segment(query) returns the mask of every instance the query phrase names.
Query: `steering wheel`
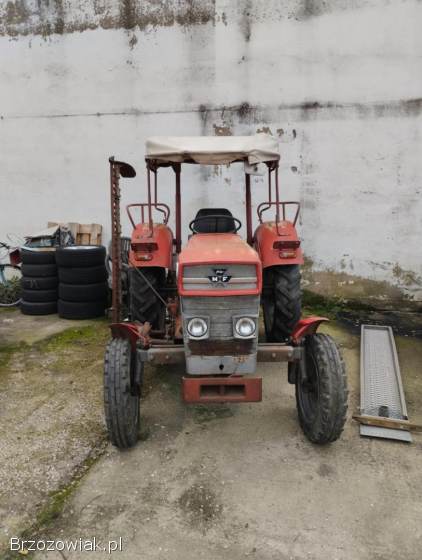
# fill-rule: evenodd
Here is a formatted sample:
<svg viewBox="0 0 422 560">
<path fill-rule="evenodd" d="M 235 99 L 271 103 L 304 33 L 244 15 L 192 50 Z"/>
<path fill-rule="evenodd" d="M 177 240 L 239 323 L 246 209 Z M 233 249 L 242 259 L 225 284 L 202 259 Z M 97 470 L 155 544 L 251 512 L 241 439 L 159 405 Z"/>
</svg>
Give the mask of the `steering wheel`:
<svg viewBox="0 0 422 560">
<path fill-rule="evenodd" d="M 200 222 L 211 219 L 215 219 L 215 229 L 217 230 L 218 219 L 219 220 L 223 219 L 228 220 L 232 220 L 235 222 L 235 226 L 234 231 L 229 233 L 237 233 L 242 226 L 241 222 L 237 218 L 230 216 L 222 214 L 215 214 L 211 215 L 206 215 L 198 217 L 192 220 L 189 224 L 189 229 L 194 233 L 203 233 L 196 230 L 195 225 Z"/>
</svg>

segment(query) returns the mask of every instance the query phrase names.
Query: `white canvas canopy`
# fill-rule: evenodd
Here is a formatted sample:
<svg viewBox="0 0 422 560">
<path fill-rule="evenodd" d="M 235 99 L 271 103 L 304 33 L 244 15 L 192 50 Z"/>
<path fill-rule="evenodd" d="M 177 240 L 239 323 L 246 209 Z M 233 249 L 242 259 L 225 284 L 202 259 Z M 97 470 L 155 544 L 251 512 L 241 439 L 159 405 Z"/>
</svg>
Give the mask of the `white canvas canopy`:
<svg viewBox="0 0 422 560">
<path fill-rule="evenodd" d="M 146 159 L 150 159 L 158 162 L 212 164 L 229 164 L 236 161 L 247 161 L 250 165 L 279 160 L 278 141 L 269 134 L 258 134 L 251 136 L 213 136 L 191 137 L 152 137 L 146 140 Z"/>
</svg>

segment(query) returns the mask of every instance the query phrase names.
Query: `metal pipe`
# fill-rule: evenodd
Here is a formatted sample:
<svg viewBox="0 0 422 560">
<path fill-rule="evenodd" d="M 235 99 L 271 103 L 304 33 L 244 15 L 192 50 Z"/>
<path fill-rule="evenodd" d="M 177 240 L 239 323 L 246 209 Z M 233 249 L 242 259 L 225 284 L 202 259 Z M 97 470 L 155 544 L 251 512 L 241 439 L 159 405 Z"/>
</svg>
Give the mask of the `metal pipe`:
<svg viewBox="0 0 422 560">
<path fill-rule="evenodd" d="M 157 202 L 157 176 L 158 170 L 155 170 L 154 173 L 154 203 L 156 206 Z"/>
<path fill-rule="evenodd" d="M 181 202 L 180 181 L 181 165 L 177 163 L 174 168 L 176 176 L 176 183 L 175 218 L 176 240 L 176 253 L 180 253 L 181 249 Z"/>
<path fill-rule="evenodd" d="M 148 166 L 147 168 L 147 178 L 148 198 L 148 213 L 149 221 L 150 237 L 152 237 L 153 233 L 152 211 L 151 202 L 151 187 L 150 174 L 150 170 Z"/>
<path fill-rule="evenodd" d="M 271 204 L 272 198 L 272 190 L 271 173 L 272 171 L 270 167 L 268 169 L 268 202 L 270 202 Z"/>
<path fill-rule="evenodd" d="M 141 361 L 150 361 L 157 364 L 170 363 L 185 363 L 185 350 L 183 345 L 176 345 L 171 341 L 166 342 L 163 340 L 151 339 L 153 346 L 147 350 L 138 350 L 140 355 Z M 276 362 L 297 361 L 301 360 L 303 353 L 302 348 L 279 344 L 264 344 L 258 344 L 257 359 L 258 362 Z"/>
<path fill-rule="evenodd" d="M 278 227 L 279 219 L 279 190 L 278 171 L 278 164 L 277 167 L 275 169 L 275 185 L 276 205 L 276 223 Z"/>
<path fill-rule="evenodd" d="M 249 174 L 245 174 L 246 198 L 246 219 L 247 239 L 247 243 L 252 246 L 252 226 L 251 203 L 251 180 Z"/>
</svg>

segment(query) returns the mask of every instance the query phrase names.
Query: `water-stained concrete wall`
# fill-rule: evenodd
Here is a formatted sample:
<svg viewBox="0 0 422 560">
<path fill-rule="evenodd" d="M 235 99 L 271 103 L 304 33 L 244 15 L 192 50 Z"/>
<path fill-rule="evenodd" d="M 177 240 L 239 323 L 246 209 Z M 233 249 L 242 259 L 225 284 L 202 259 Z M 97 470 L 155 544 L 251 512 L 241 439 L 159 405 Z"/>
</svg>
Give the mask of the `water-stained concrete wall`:
<svg viewBox="0 0 422 560">
<path fill-rule="evenodd" d="M 307 260 L 306 281 L 315 289 L 339 295 L 369 296 L 381 300 L 422 300 L 422 161 L 421 154 L 422 108 L 422 36 L 420 29 L 422 2 L 415 0 L 236 0 L 165 0 L 0 0 L 0 133 L 1 143 L 0 240 L 10 233 L 21 235 L 44 227 L 48 220 L 101 222 L 109 232 L 108 170 L 107 159 L 111 153 L 136 165 L 139 178 L 123 185 L 125 201 L 139 201 L 144 187 L 143 162 L 145 137 L 152 135 L 252 134 L 263 130 L 278 138 L 281 152 L 281 183 L 284 198 L 302 202 L 300 231 Z M 198 207 L 226 204 L 240 218 L 244 212 L 241 170 L 191 167 L 185 171 L 183 216 L 185 225 Z M 171 173 L 162 171 L 163 200 L 173 202 Z M 255 180 L 254 205 L 264 197 L 263 180 Z"/>
</svg>

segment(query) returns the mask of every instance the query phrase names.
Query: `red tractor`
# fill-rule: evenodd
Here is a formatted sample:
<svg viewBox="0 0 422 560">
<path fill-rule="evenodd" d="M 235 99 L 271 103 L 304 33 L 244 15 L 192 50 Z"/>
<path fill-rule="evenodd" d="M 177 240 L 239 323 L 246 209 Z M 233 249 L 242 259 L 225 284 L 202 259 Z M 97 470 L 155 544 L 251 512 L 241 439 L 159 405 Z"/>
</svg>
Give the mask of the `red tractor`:
<svg viewBox="0 0 422 560">
<path fill-rule="evenodd" d="M 149 139 L 146 144 L 147 202 L 127 205 L 127 211 L 134 230 L 130 239 L 121 237 L 119 177 L 135 177 L 135 170 L 130 165 L 110 158 L 112 221 L 112 338 L 107 347 L 105 359 L 105 414 L 110 440 L 119 448 L 132 447 L 137 441 L 140 420 L 139 409 L 144 364 L 185 364 L 186 374 L 182 379 L 182 392 L 185 403 L 235 403 L 260 401 L 262 396 L 262 378 L 255 376 L 258 362 L 288 362 L 288 382 L 295 385 L 299 423 L 310 441 L 322 444 L 336 440 L 342 432 L 347 412 L 347 389 L 345 369 L 339 350 L 330 336 L 316 332 L 320 324 L 328 319 L 320 317 L 301 318 L 300 266 L 304 260 L 295 226 L 299 211 L 299 202 L 280 201 L 278 178 L 279 161 L 278 142 L 269 135 L 260 135 L 244 137 L 170 137 Z M 237 235 L 242 223 L 226 208 L 202 208 L 189 221 L 190 234 L 186 246 L 182 247 L 181 163 L 208 165 L 243 164 L 245 173 L 246 241 Z M 171 209 L 157 199 L 157 178 L 160 167 L 171 167 L 175 175 L 175 236 L 168 225 Z M 252 226 L 251 176 L 263 172 L 268 175 L 268 199 L 257 206 L 259 224 L 254 233 Z M 261 306 L 263 311 L 266 342 L 260 342 L 258 338 Z M 136 206 L 140 214 L 141 223 L 135 223 L 132 212 Z M 263 222 L 263 213 L 273 211 L 274 220 Z"/>
</svg>

